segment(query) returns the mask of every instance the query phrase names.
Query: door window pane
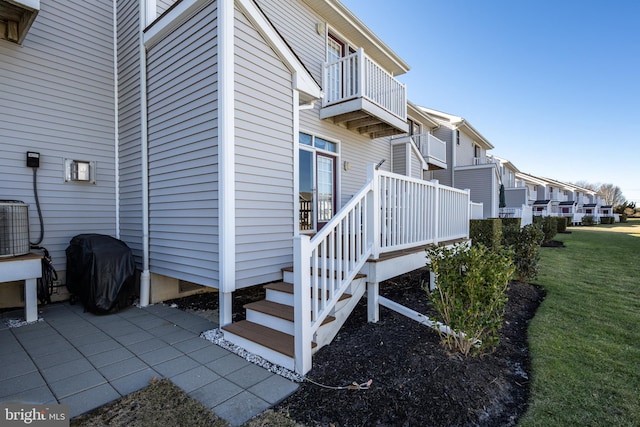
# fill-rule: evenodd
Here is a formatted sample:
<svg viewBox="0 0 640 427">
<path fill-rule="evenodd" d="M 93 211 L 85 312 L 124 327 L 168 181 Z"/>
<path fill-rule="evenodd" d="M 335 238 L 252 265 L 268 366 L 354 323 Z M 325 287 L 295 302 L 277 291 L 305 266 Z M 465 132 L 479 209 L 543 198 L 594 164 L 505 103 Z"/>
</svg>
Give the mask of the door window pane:
<svg viewBox="0 0 640 427">
<path fill-rule="evenodd" d="M 318 202 L 318 222 L 328 222 L 333 217 L 334 195 L 334 172 L 333 168 L 334 162 L 332 158 L 322 156 L 318 156 L 317 161 Z"/>
<path fill-rule="evenodd" d="M 300 230 L 314 230 L 313 190 L 314 186 L 313 165 L 313 152 L 305 150 L 299 150 L 299 216 Z"/>
</svg>

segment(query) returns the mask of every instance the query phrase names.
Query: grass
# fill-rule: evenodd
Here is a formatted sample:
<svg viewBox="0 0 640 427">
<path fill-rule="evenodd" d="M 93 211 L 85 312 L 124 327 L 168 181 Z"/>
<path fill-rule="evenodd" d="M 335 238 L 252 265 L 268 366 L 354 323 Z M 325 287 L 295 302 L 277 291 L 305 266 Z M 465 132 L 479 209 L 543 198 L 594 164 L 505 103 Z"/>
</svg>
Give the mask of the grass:
<svg viewBox="0 0 640 427">
<path fill-rule="evenodd" d="M 606 426 L 636 426 L 640 424 L 640 220 L 631 220 L 627 223 L 573 228 L 571 234 L 556 235 L 556 239 L 564 242 L 567 248 L 542 248 L 541 271 L 536 281 L 547 289 L 547 296 L 529 327 L 529 339 L 532 363 L 532 394 L 528 411 L 519 423 L 520 427 L 557 425 Z"/>
</svg>

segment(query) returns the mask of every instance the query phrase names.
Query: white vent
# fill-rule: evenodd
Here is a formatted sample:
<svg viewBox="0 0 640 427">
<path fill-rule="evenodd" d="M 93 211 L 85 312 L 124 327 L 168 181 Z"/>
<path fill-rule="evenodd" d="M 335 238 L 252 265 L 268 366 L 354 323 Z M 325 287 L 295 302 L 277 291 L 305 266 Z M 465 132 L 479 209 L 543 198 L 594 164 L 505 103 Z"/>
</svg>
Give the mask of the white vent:
<svg viewBox="0 0 640 427">
<path fill-rule="evenodd" d="M 28 205 L 22 202 L 16 201 L 0 201 L 0 258 L 17 256 L 26 254 L 30 252 L 29 233 Z"/>
</svg>

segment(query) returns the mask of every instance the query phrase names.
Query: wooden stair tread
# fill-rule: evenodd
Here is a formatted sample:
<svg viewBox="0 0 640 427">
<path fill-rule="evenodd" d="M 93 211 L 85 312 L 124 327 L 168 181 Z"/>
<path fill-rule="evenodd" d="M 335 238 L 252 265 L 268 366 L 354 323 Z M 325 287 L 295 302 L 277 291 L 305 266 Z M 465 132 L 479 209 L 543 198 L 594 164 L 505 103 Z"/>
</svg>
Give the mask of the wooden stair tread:
<svg viewBox="0 0 640 427">
<path fill-rule="evenodd" d="M 265 300 L 261 300 L 243 305 L 244 309 L 249 309 L 292 322 L 294 322 L 294 307 L 287 305 Z M 327 316 L 322 323 L 323 325 L 336 320 L 335 316 Z"/>
<path fill-rule="evenodd" d="M 354 276 L 354 280 L 359 279 L 366 278 L 366 275 L 361 273 L 359 273 Z M 281 271 L 288 272 L 293 272 L 293 267 L 286 267 L 281 269 L 283 270 Z M 328 275 L 328 270 L 327 273 Z"/>
<path fill-rule="evenodd" d="M 222 330 L 239 336 L 285 355 L 294 359 L 294 337 L 291 335 L 260 325 L 246 320 L 242 320 L 222 327 Z M 312 343 L 312 347 L 316 347 L 317 343 Z"/>
<path fill-rule="evenodd" d="M 290 294 L 294 294 L 294 289 L 293 284 L 285 282 L 277 282 L 264 285 L 264 289 L 272 290 Z M 339 301 L 342 301 L 346 299 L 351 298 L 351 294 L 345 293 L 339 297 Z M 327 292 L 327 298 L 328 296 L 328 290 Z M 318 295 L 318 299 L 321 297 Z"/>
</svg>

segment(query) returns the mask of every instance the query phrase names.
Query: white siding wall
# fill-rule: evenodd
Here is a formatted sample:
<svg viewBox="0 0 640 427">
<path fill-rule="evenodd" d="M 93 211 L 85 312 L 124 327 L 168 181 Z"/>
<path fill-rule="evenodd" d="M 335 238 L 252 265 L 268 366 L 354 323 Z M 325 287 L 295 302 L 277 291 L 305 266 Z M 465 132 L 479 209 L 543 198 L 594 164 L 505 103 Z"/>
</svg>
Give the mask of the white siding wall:
<svg viewBox="0 0 640 427">
<path fill-rule="evenodd" d="M 293 97 L 291 73 L 240 11 L 236 10 L 235 81 L 235 110 L 236 212 L 236 284 L 237 288 L 282 279 L 281 268 L 293 265 L 294 200 L 293 193 L 294 174 L 293 163 L 295 153 L 294 143 L 297 139 L 293 127 Z"/>
<path fill-rule="evenodd" d="M 150 260 L 151 272 L 214 287 L 218 287 L 218 231 L 217 96 L 217 83 L 216 4 L 212 3 L 148 51 L 149 170 Z"/>
<path fill-rule="evenodd" d="M 26 165 L 26 151 L 38 151 L 41 156 L 38 174 L 38 192 L 44 218 L 45 232 L 42 244 L 50 251 L 56 268 L 62 273 L 66 268 L 66 257 L 64 251 L 72 237 L 81 233 L 93 232 L 115 235 L 115 176 L 114 172 L 115 142 L 113 53 L 113 17 L 111 0 L 97 0 L 89 2 L 67 2 L 41 0 L 41 9 L 22 46 L 0 40 L 0 151 L 0 199 L 21 200 L 29 204 L 31 241 L 39 237 L 39 224 L 32 183 L 33 173 Z M 97 185 L 64 182 L 64 158 L 97 161 Z"/>
<path fill-rule="evenodd" d="M 139 267 L 141 267 L 143 254 L 142 241 L 142 177 L 141 154 L 140 76 L 138 27 L 139 17 L 139 9 L 137 0 L 118 1 L 118 84 L 119 96 L 118 111 L 119 149 L 120 237 L 133 251 Z"/>
<path fill-rule="evenodd" d="M 456 166 L 466 166 L 474 164 L 474 144 L 473 140 L 470 136 L 465 133 L 461 131 L 460 134 L 460 145 L 456 145 Z M 482 149 L 481 153 L 485 151 Z M 458 187 L 457 184 L 456 182 L 456 187 Z"/>
</svg>

